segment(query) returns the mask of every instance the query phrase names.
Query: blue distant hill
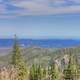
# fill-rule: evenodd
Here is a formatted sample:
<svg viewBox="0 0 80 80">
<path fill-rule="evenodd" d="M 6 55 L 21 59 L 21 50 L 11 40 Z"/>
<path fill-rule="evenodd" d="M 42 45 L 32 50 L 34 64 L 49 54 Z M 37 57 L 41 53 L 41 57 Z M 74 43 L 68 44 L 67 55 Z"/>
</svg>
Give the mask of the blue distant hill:
<svg viewBox="0 0 80 80">
<path fill-rule="evenodd" d="M 80 40 L 74 39 L 18 39 L 19 44 L 22 46 L 26 47 L 31 46 L 35 46 L 47 48 L 55 48 L 53 47 L 58 48 L 70 47 L 75 46 L 80 46 Z M 13 39 L 0 39 L 0 47 L 11 47 L 13 45 L 14 41 Z"/>
</svg>

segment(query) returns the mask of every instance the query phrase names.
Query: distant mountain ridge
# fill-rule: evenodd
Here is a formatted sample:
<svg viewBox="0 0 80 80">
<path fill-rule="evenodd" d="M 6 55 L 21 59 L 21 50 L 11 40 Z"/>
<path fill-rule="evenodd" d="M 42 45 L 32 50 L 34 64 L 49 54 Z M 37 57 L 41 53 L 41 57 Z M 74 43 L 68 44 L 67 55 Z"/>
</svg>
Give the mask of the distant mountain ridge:
<svg viewBox="0 0 80 80">
<path fill-rule="evenodd" d="M 76 39 L 18 39 L 18 41 L 20 45 L 25 47 L 34 46 L 46 48 L 60 48 L 69 47 L 76 46 L 80 46 L 80 40 Z M 0 47 L 11 47 L 13 45 L 14 39 L 0 39 Z"/>
</svg>

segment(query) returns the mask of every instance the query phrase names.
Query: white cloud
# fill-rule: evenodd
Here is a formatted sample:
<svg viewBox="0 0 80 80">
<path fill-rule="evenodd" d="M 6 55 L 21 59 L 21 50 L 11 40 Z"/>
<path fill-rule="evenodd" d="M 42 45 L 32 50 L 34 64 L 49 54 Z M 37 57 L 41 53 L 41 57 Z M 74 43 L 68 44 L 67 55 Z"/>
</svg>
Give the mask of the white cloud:
<svg viewBox="0 0 80 80">
<path fill-rule="evenodd" d="M 66 1 L 64 0 L 52 0 L 54 6 L 55 5 L 59 5 L 66 4 Z"/>
<path fill-rule="evenodd" d="M 2 14 L 6 12 L 6 6 L 4 4 L 0 4 L 0 14 Z"/>
<path fill-rule="evenodd" d="M 18 7 L 21 8 L 25 9 L 25 12 L 29 13 L 27 12 L 34 12 L 32 13 L 39 12 L 40 13 L 46 11 L 44 12 L 48 11 L 49 8 L 47 4 L 42 3 L 42 1 L 38 1 L 38 3 L 36 0 L 34 1 L 22 1 L 18 3 L 12 3 L 13 5 Z"/>
<path fill-rule="evenodd" d="M 76 3 L 80 3 L 80 0 L 69 0 L 75 2 Z"/>
<path fill-rule="evenodd" d="M 12 18 L 13 17 L 20 16 L 35 15 L 46 15 L 59 14 L 74 13 L 80 13 L 80 5 L 73 5 L 62 7 L 64 6 L 58 7 L 60 6 L 56 7 L 50 5 L 50 4 L 52 1 L 54 5 L 57 5 L 66 4 L 66 2 L 67 0 L 11 0 L 13 1 L 10 0 L 9 3 L 6 3 L 16 7 L 21 8 L 21 10 L 17 10 L 16 12 L 16 10 L 12 11 L 11 9 L 11 11 L 6 9 L 7 6 L 3 4 L 0 4 L 0 14 L 4 14 L 4 13 L 11 14 L 13 15 L 7 15 L 9 16 L 5 15 L 6 16 L 3 15 L 0 15 L 0 18 L 2 16 L 3 18 L 6 17 L 7 18 L 8 17 Z M 78 2 L 80 2 L 79 0 L 68 0 L 69 1 L 73 1 L 77 3 Z"/>
<path fill-rule="evenodd" d="M 29 1 L 26 0 L 24 1 L 22 1 L 14 3 L 12 1 L 12 5 L 22 8 L 26 9 L 25 10 L 24 12 L 19 13 L 19 15 L 44 15 L 53 14 L 57 14 L 70 13 L 79 13 L 80 11 L 80 6 L 78 5 L 74 6 L 76 5 L 71 6 L 61 7 L 52 7 L 47 4 L 44 3 L 45 0 L 41 1 L 43 0 L 39 1 L 41 0 L 27 0 Z M 57 4 L 65 3 L 65 0 L 54 0 L 54 3 L 59 3 Z M 42 3 L 43 1 L 43 5 Z"/>
</svg>

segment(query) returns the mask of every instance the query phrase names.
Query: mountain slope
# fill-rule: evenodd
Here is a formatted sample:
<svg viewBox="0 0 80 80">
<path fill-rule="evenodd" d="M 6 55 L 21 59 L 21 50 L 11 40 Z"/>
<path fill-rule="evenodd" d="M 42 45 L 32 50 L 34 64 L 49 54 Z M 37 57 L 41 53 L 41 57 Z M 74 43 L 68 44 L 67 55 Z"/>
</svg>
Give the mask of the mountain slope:
<svg viewBox="0 0 80 80">
<path fill-rule="evenodd" d="M 27 64 L 31 65 L 33 63 L 41 63 L 47 65 L 47 64 L 51 59 L 52 58 L 59 54 L 58 52 L 57 54 L 58 49 L 54 48 L 43 48 L 33 47 L 29 47 L 31 48 L 26 48 L 22 49 L 22 54 L 27 63 Z M 8 54 L 0 57 L 0 61 L 5 62 L 3 63 L 7 63 L 11 61 L 11 55 L 12 55 L 11 51 L 8 53 L 6 53 Z M 6 52 L 8 52 L 7 50 Z"/>
<path fill-rule="evenodd" d="M 77 56 L 78 58 L 80 55 L 80 47 L 76 47 L 66 48 L 48 48 L 34 47 L 27 47 L 29 48 L 25 48 L 21 49 L 22 54 L 27 64 L 30 65 L 34 63 L 40 63 L 46 65 L 48 65 L 51 61 L 52 63 L 54 59 L 57 58 L 59 59 L 63 57 L 65 53 L 66 54 L 70 54 L 71 53 Z M 8 49 L 8 51 L 7 49 L 5 53 L 7 53 L 7 54 L 0 57 L 0 62 L 3 63 L 7 64 L 7 63 L 11 61 L 12 51 L 11 53 L 12 49 Z"/>
</svg>

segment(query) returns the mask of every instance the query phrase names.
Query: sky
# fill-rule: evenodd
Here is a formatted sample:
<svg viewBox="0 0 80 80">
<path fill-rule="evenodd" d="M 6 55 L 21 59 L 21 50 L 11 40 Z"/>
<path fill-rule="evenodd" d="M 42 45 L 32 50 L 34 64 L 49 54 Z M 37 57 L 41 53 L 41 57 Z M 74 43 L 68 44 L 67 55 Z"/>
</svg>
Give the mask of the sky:
<svg viewBox="0 0 80 80">
<path fill-rule="evenodd" d="M 20 38 L 38 38 L 42 39 L 47 38 L 68 38 L 72 39 L 70 38 L 76 38 L 74 39 L 79 38 L 80 40 L 80 0 L 0 0 L 0 38 L 12 38 L 14 35 L 15 34 Z"/>
</svg>

